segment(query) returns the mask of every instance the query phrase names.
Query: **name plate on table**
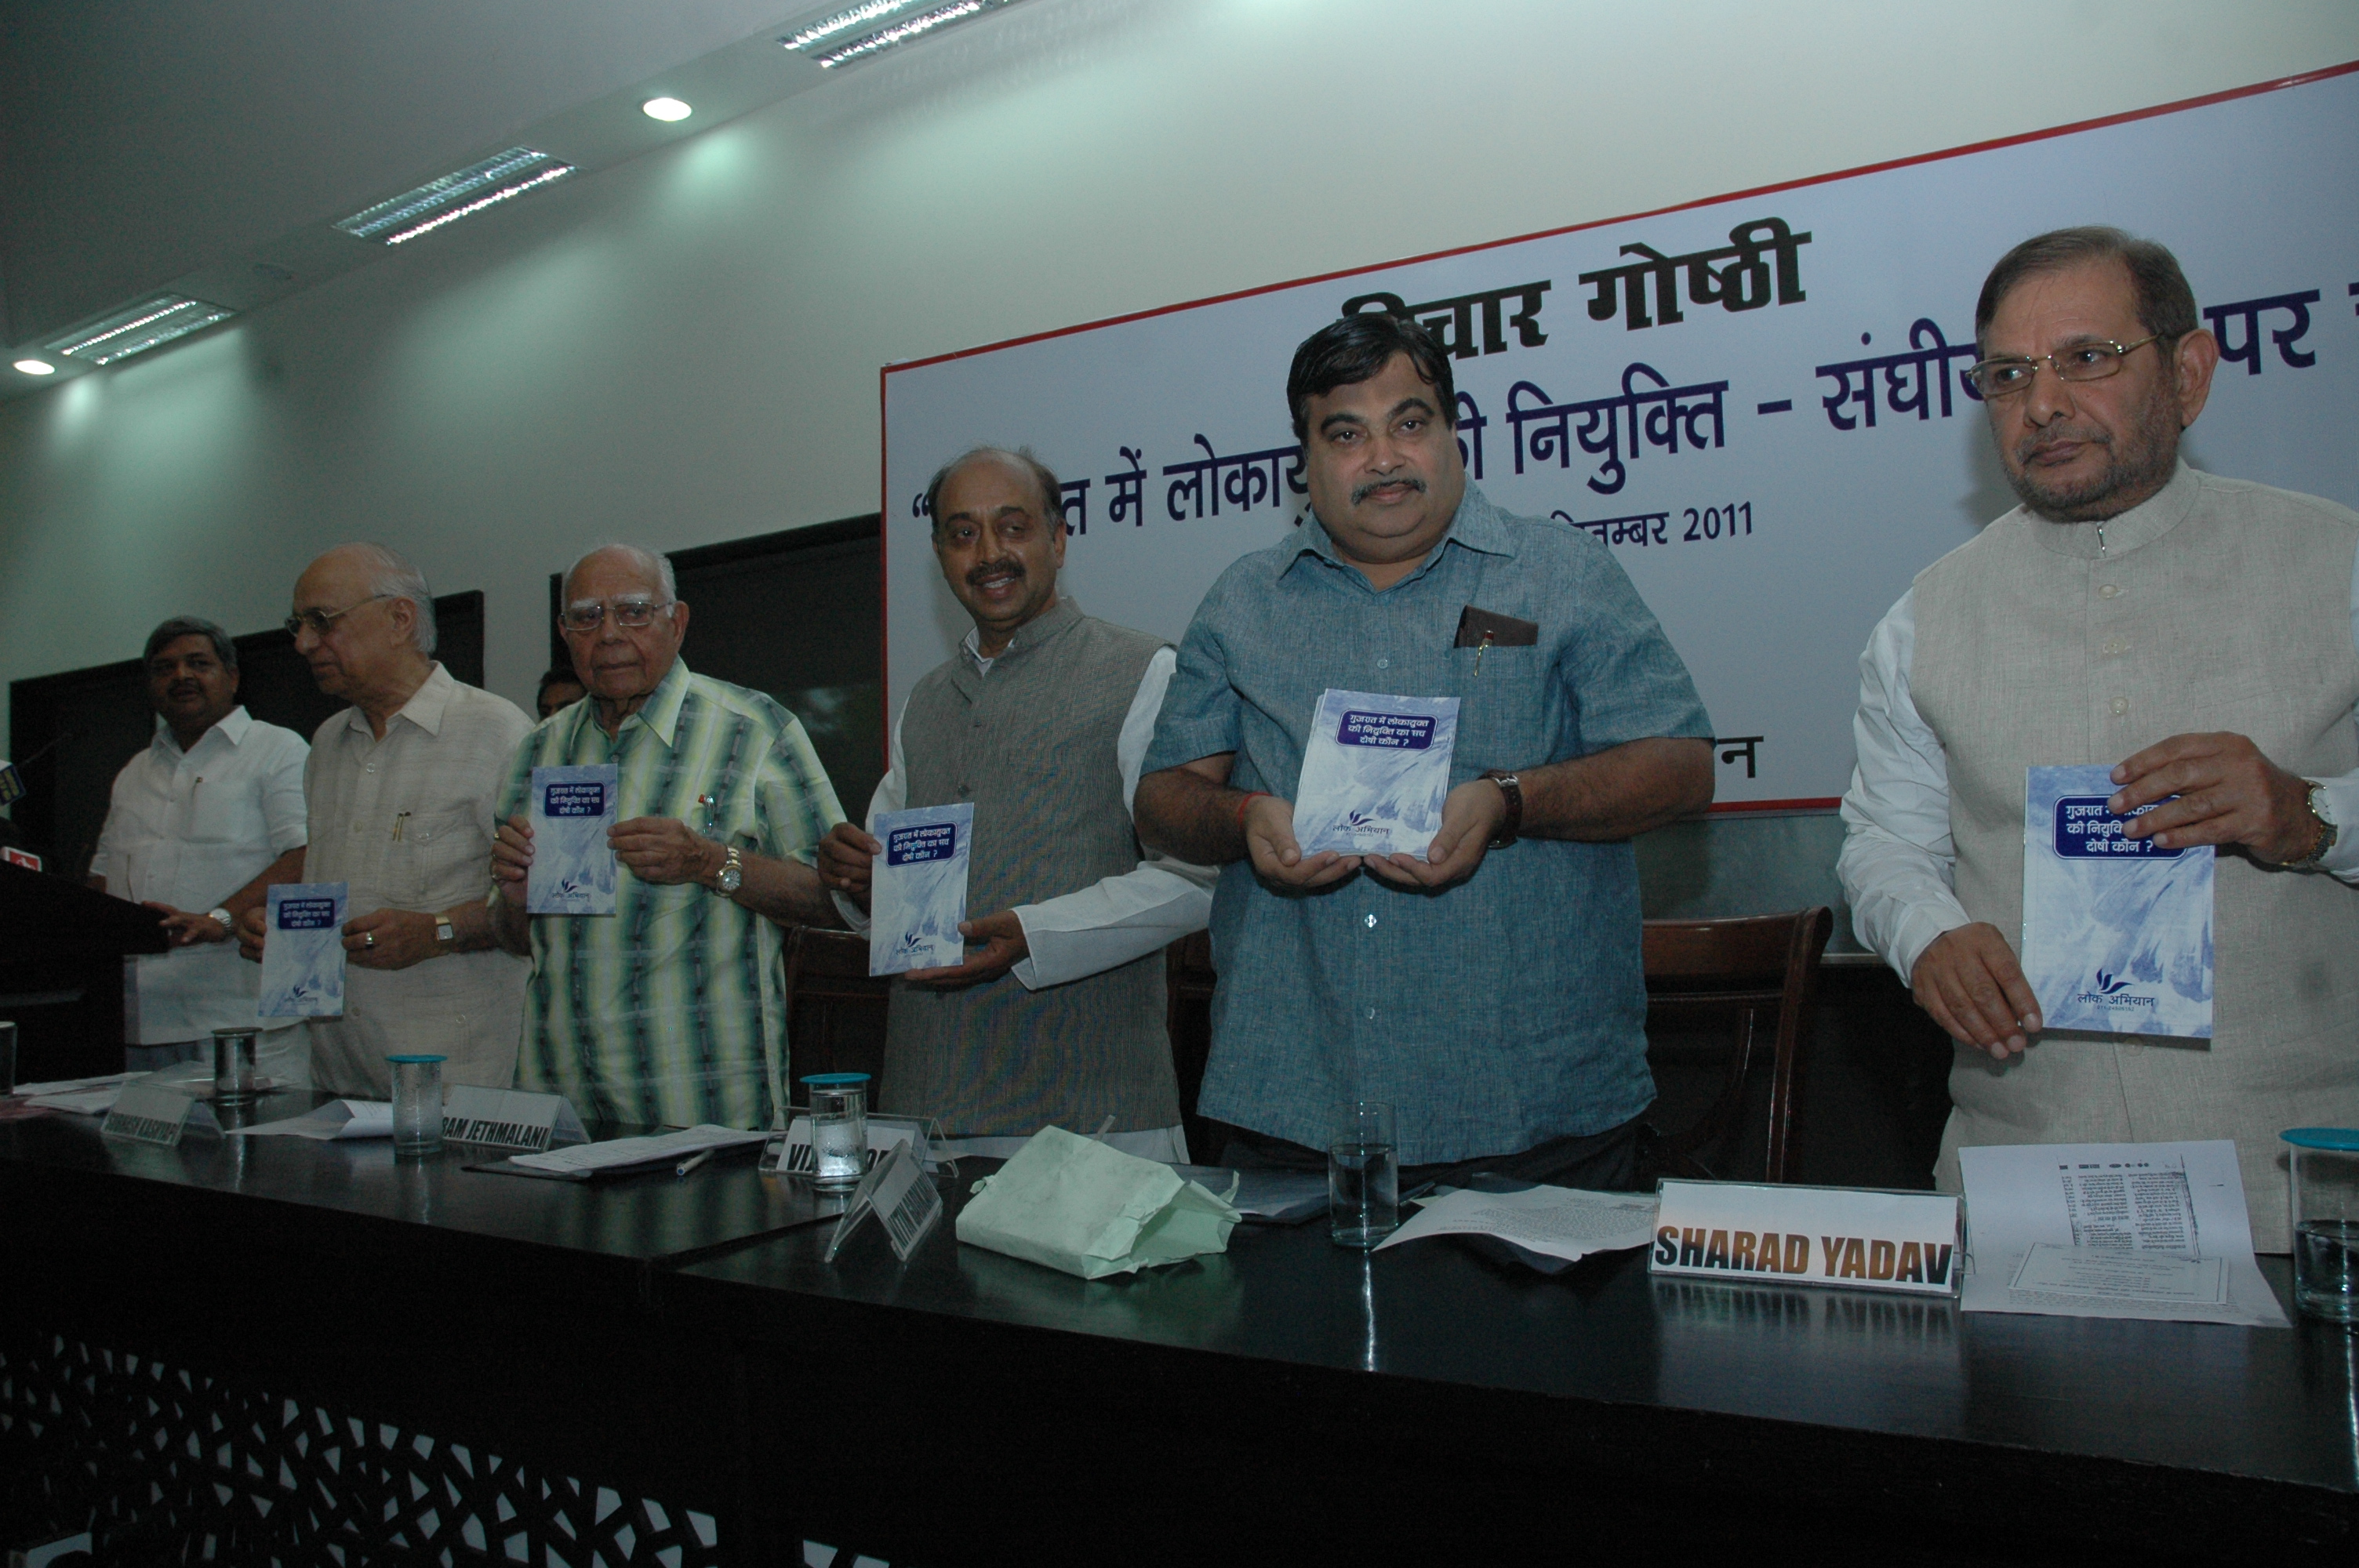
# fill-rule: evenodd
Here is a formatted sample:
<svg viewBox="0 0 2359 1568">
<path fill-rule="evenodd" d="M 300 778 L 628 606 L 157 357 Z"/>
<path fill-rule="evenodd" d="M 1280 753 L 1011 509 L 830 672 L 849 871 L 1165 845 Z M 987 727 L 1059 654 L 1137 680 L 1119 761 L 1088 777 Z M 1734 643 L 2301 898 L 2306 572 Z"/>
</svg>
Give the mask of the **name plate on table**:
<svg viewBox="0 0 2359 1568">
<path fill-rule="evenodd" d="M 177 1147 L 189 1130 L 218 1137 L 221 1129 L 212 1108 L 190 1097 L 154 1083 L 136 1083 L 125 1086 L 101 1124 L 103 1136 L 170 1148 Z"/>
<path fill-rule="evenodd" d="M 442 1136 L 449 1141 L 506 1150 L 540 1153 L 556 1145 L 587 1142 L 587 1133 L 575 1109 L 564 1096 L 470 1086 L 453 1086 L 445 1092 Z"/>
<path fill-rule="evenodd" d="M 882 1159 L 875 1160 L 832 1236 L 824 1259 L 831 1263 L 866 1215 L 875 1213 L 886 1229 L 896 1257 L 905 1262 L 940 1219 L 944 1207 L 941 1196 L 925 1170 L 912 1141 L 897 1141 Z"/>
<path fill-rule="evenodd" d="M 1649 1269 L 1654 1274 L 1763 1282 L 1765 1276 L 1782 1282 L 1945 1295 L 1960 1288 L 1962 1246 L 1961 1199 L 1952 1195 L 1810 1186 L 1666 1180 L 1662 1181 Z"/>
<path fill-rule="evenodd" d="M 924 1170 L 935 1170 L 940 1162 L 932 1150 L 942 1135 L 933 1119 L 873 1115 L 866 1117 L 868 1166 L 871 1171 L 897 1146 L 913 1145 Z M 764 1167 L 773 1173 L 816 1175 L 818 1162 L 812 1147 L 810 1114 L 805 1112 L 790 1119 L 784 1143 L 779 1147 L 776 1162 Z"/>
</svg>

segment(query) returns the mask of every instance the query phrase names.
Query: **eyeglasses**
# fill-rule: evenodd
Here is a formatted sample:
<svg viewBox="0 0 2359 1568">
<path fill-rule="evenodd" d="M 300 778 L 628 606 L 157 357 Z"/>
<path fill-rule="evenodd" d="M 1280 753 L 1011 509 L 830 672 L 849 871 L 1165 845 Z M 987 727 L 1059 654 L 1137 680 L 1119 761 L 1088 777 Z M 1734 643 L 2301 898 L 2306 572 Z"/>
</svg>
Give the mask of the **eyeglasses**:
<svg viewBox="0 0 2359 1568">
<path fill-rule="evenodd" d="M 334 622 L 365 604 L 399 596 L 378 594 L 364 599 L 336 611 L 324 611 L 316 609 L 299 611 L 290 615 L 282 623 L 290 636 L 299 635 L 307 627 L 315 636 L 325 637 Z"/>
<path fill-rule="evenodd" d="M 2139 347 L 2160 341 L 2161 333 L 2127 344 L 2108 341 L 2095 341 L 2074 344 L 2054 354 L 2039 356 L 2006 356 L 1982 361 L 1964 372 L 1967 378 L 1986 400 L 2006 398 L 2029 390 L 2039 366 L 2046 363 L 2060 380 L 2069 383 L 2084 383 L 2108 378 L 2121 372 L 2123 357 Z"/>
<path fill-rule="evenodd" d="M 604 602 L 588 601 L 567 606 L 559 616 L 560 625 L 568 631 L 585 633 L 598 631 L 610 612 L 618 627 L 625 629 L 643 629 L 651 624 L 658 612 L 669 613 L 675 601 L 658 602 L 647 598 L 629 598 Z"/>
</svg>

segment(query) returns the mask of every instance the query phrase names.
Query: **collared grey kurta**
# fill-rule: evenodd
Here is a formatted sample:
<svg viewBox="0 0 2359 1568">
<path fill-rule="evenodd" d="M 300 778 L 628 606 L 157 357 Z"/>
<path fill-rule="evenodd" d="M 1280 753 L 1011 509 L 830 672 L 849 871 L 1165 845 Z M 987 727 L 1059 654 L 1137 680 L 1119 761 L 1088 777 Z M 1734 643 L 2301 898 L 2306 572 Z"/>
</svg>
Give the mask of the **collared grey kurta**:
<svg viewBox="0 0 2359 1568">
<path fill-rule="evenodd" d="M 1364 872 L 1309 894 L 1273 892 L 1243 860 L 1224 867 L 1213 903 L 1213 1044 L 1200 1103 L 1203 1114 L 1302 1144 L 1324 1145 L 1328 1107 L 1349 1097 L 1397 1106 L 1399 1159 L 1416 1164 L 1517 1152 L 1555 1137 L 1604 1132 L 1640 1114 L 1655 1096 L 1646 1057 L 1639 893 L 1632 845 L 1527 838 L 1488 856 L 1472 879 L 1437 893 L 1402 890 Z M 1342 559 L 1315 517 L 1283 545 L 1240 558 L 1212 586 L 1184 640 L 1146 766 L 1152 771 L 1234 752 L 1233 786 L 1293 797 L 1313 711 L 1325 688 L 1462 699 L 1451 782 L 1584 756 L 1646 737 L 1710 737 L 1712 727 L 1683 665 L 1611 553 L 1582 529 L 1501 513 L 1470 484 L 1446 536 L 1415 572 L 1383 591 Z M 1537 646 L 1454 647 L 1467 606 L 1538 623 Z"/>
</svg>

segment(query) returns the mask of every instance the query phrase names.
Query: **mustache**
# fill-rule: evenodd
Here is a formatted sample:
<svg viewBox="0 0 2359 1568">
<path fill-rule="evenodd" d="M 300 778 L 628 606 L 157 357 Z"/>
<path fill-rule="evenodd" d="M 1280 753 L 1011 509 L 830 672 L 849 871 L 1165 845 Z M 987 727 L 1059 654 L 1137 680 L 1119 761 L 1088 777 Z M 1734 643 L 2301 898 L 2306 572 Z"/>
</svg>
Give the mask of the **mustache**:
<svg viewBox="0 0 2359 1568">
<path fill-rule="evenodd" d="M 979 563 L 965 574 L 965 579 L 970 586 L 980 586 L 987 578 L 1002 576 L 1021 579 L 1026 577 L 1026 569 L 1019 560 L 1011 557 L 997 561 Z"/>
<path fill-rule="evenodd" d="M 2110 450 L 2114 442 L 2111 434 L 2099 427 L 2050 427 L 2018 441 L 2015 449 L 2018 462 L 2027 462 L 2040 449 L 2060 443 L 2076 443 L 2099 446 Z"/>
<path fill-rule="evenodd" d="M 1376 489 L 1393 485 L 1402 485 L 1420 494 L 1428 493 L 1428 486 L 1422 479 L 1407 473 L 1381 479 L 1373 480 L 1357 486 L 1352 492 L 1351 500 L 1353 504 L 1357 505 Z"/>
</svg>

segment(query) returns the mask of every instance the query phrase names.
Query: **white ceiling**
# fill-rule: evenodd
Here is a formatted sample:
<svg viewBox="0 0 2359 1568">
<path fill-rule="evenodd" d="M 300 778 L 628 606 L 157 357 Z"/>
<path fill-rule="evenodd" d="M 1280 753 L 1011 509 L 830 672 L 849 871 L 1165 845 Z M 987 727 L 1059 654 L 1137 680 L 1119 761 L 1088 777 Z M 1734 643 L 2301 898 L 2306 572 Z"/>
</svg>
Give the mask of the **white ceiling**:
<svg viewBox="0 0 2359 1568">
<path fill-rule="evenodd" d="M 822 73 L 774 42 L 787 24 L 841 7 L 796 0 L 400 0 L 400 4 L 322 4 L 316 0 L 12 0 L 0 12 L 0 347 L 21 348 L 167 286 L 244 310 L 384 254 L 382 247 L 332 232 L 332 221 L 513 143 L 525 140 L 587 170 L 622 160 L 820 81 Z M 670 92 L 697 106 L 691 120 L 666 126 L 637 113 L 636 103 L 655 92 Z M 0 396 L 39 389 L 27 378 L 0 370 Z"/>
</svg>

